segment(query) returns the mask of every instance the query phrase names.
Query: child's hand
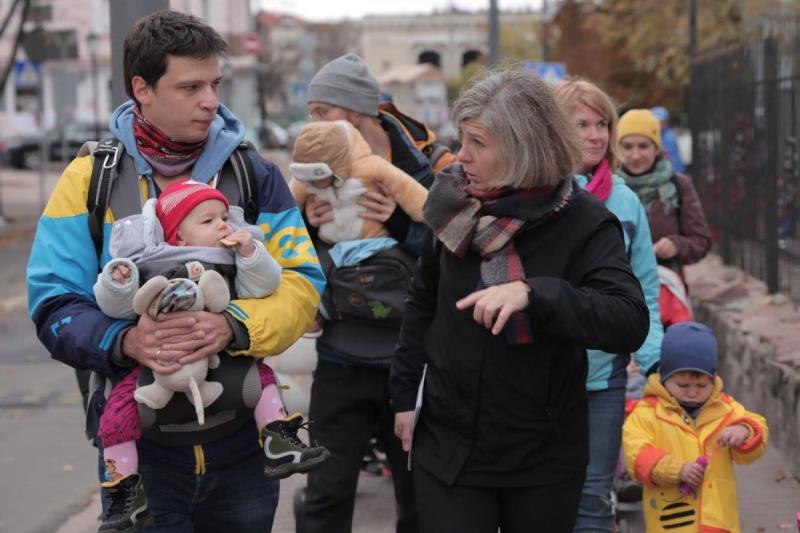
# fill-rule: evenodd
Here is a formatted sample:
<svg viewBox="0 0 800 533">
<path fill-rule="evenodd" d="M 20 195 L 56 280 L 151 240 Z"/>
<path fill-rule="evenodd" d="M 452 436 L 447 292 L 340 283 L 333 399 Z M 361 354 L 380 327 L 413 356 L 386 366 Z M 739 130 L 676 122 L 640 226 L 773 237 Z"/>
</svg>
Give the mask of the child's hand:
<svg viewBox="0 0 800 533">
<path fill-rule="evenodd" d="M 128 265 L 123 263 L 119 263 L 112 268 L 111 273 L 111 278 L 114 282 L 118 283 L 123 284 L 129 280 L 131 276 L 131 271 Z"/>
<path fill-rule="evenodd" d="M 729 426 L 722 430 L 717 440 L 719 445 L 731 448 L 736 448 L 745 442 L 750 437 L 750 431 L 745 425 L 735 425 L 733 426 Z"/>
<path fill-rule="evenodd" d="M 255 254 L 256 248 L 253 237 L 247 230 L 240 228 L 225 237 L 227 239 L 236 243 L 232 246 L 236 249 L 237 254 L 244 258 L 252 257 Z"/>
<path fill-rule="evenodd" d="M 679 480 L 692 486 L 692 487 L 696 487 L 701 484 L 703 480 L 705 467 L 700 465 L 695 462 L 686 462 L 682 468 L 679 475 Z"/>
</svg>

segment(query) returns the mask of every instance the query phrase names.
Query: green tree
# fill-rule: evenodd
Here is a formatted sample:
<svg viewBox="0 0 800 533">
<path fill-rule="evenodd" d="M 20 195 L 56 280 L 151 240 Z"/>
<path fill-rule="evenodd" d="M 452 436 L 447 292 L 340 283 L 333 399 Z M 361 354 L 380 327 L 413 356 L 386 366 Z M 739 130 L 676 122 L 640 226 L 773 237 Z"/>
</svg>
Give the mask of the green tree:
<svg viewBox="0 0 800 533">
<path fill-rule="evenodd" d="M 635 68 L 652 76 L 655 82 L 677 88 L 687 85 L 689 76 L 689 0 L 603 0 L 597 4 L 597 20 L 599 32 L 612 48 L 624 50 Z M 752 23 L 771 9 L 790 5 L 782 0 L 697 0 L 697 35 L 699 51 L 714 49 L 740 42 L 752 28 Z"/>
<path fill-rule="evenodd" d="M 468 64 L 462 68 L 459 76 L 448 81 L 447 89 L 448 91 L 448 99 L 451 104 L 456 100 L 465 86 L 474 81 L 483 77 L 486 72 L 486 66 L 483 61 L 475 61 Z"/>
</svg>

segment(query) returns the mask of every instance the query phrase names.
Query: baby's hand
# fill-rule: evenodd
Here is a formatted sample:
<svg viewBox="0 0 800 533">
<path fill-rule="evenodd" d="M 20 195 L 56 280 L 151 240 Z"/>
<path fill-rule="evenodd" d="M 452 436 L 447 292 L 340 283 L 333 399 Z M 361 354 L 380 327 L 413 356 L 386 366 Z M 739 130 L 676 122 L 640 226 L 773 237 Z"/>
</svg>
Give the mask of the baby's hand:
<svg viewBox="0 0 800 533">
<path fill-rule="evenodd" d="M 717 441 L 719 445 L 731 448 L 736 448 L 745 442 L 750 437 L 750 430 L 745 426 L 740 424 L 727 427 L 721 431 Z"/>
<path fill-rule="evenodd" d="M 695 462 L 688 462 L 683 465 L 679 475 L 679 480 L 693 487 L 696 487 L 701 484 L 703 480 L 705 467 L 700 465 Z"/>
<path fill-rule="evenodd" d="M 228 241 L 235 243 L 230 246 L 235 248 L 238 255 L 244 258 L 252 257 L 255 254 L 256 248 L 253 237 L 247 230 L 240 228 L 225 237 Z"/>
<path fill-rule="evenodd" d="M 122 284 L 126 283 L 130 279 L 131 275 L 131 271 L 128 265 L 123 263 L 119 263 L 112 268 L 111 273 L 111 278 L 114 282 Z"/>
</svg>

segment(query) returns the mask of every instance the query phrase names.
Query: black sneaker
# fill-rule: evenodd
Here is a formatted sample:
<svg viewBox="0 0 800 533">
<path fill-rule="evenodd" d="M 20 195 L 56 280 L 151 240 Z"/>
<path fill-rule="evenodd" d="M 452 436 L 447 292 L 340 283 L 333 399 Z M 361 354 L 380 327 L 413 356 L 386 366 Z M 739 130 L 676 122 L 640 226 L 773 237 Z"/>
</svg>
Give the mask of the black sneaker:
<svg viewBox="0 0 800 533">
<path fill-rule="evenodd" d="M 152 518 L 149 512 L 145 493 L 140 474 L 133 473 L 127 476 L 111 487 L 106 486 L 101 489 L 109 494 L 111 503 L 102 517 L 102 522 L 97 532 L 134 533 L 138 528 L 152 525 Z"/>
<path fill-rule="evenodd" d="M 317 468 L 330 457 L 330 453 L 325 447 L 319 446 L 308 447 L 299 438 L 297 433 L 300 428 L 306 428 L 307 424 L 303 424 L 303 415 L 295 414 L 286 419 L 274 421 L 266 425 L 261 431 L 265 460 L 264 475 L 269 478 L 281 479 L 296 473 L 306 473 Z"/>
<path fill-rule="evenodd" d="M 617 493 L 618 501 L 628 503 L 638 502 L 642 500 L 643 493 L 643 489 L 642 485 L 633 479 L 626 473 L 621 478 L 615 479 L 613 484 L 615 492 Z"/>
</svg>

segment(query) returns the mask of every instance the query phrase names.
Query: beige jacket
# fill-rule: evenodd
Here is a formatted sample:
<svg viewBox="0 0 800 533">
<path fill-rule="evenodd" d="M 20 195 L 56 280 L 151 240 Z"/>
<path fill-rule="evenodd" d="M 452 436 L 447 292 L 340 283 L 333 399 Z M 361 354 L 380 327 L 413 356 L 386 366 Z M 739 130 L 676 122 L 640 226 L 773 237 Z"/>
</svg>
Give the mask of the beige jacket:
<svg viewBox="0 0 800 533">
<path fill-rule="evenodd" d="M 330 203 L 334 210 L 334 222 L 320 225 L 319 237 L 326 242 L 380 237 L 389 235 L 384 226 L 378 222 L 358 217 L 363 208 L 356 203 L 365 191 L 377 191 L 392 197 L 411 219 L 418 222 L 422 221 L 422 207 L 427 197 L 427 190 L 411 176 L 394 166 L 388 161 L 372 153 L 368 144 L 356 128 L 346 121 L 314 122 L 304 127 L 294 145 L 293 162 L 290 166 L 293 178 L 288 185 L 299 207 L 303 210 L 308 197 L 313 194 Z M 334 182 L 326 193 L 312 186 L 312 181 L 335 176 Z"/>
</svg>

